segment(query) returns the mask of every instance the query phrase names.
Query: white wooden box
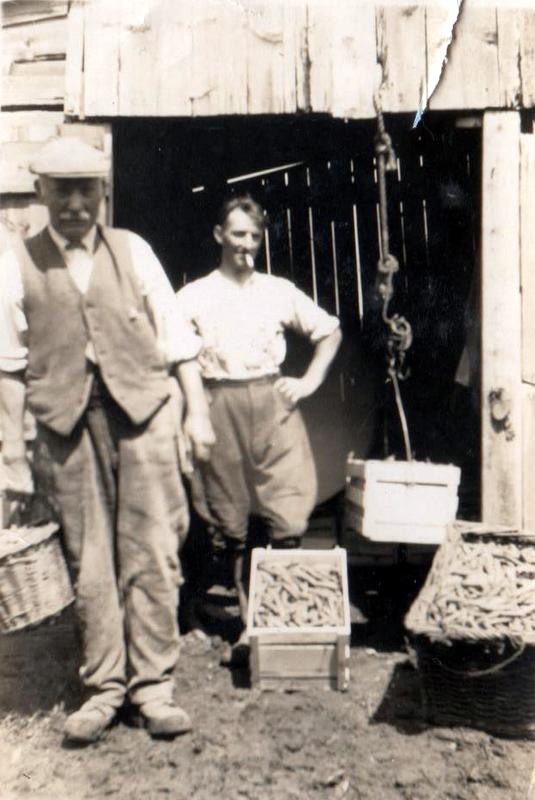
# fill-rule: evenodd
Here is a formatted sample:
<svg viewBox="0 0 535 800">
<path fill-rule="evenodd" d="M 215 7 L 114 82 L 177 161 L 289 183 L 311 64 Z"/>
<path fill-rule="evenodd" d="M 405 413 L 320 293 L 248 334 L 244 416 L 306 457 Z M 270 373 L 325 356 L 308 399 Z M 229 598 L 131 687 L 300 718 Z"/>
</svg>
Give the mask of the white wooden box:
<svg viewBox="0 0 535 800">
<path fill-rule="evenodd" d="M 455 520 L 458 506 L 458 488 L 460 480 L 460 469 L 453 465 L 439 465 L 426 462 L 384 460 L 358 460 L 349 456 L 346 469 L 346 501 L 345 526 L 362 536 L 373 541 L 422 544 L 440 544 L 445 537 L 447 526 Z"/>
<path fill-rule="evenodd" d="M 264 689 L 280 689 L 327 688 L 346 690 L 349 682 L 349 648 L 351 628 L 350 621 L 346 552 L 344 548 L 336 547 L 330 550 L 311 550 L 299 549 L 283 550 L 256 548 L 252 552 L 247 632 L 250 644 L 251 685 Z M 265 560 L 285 564 L 298 563 L 304 566 L 325 565 L 333 566 L 340 575 L 343 624 L 336 626 L 261 627 L 255 624 L 257 606 L 258 566 Z"/>
</svg>

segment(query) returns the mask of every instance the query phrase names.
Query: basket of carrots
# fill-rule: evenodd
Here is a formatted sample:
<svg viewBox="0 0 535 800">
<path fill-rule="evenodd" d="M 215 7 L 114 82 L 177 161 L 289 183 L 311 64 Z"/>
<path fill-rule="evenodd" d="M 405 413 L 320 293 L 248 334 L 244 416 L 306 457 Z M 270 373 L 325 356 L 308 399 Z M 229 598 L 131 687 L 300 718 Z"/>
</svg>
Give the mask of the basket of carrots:
<svg viewBox="0 0 535 800">
<path fill-rule="evenodd" d="M 406 616 L 405 625 L 422 680 L 426 717 L 435 724 L 467 726 L 485 730 L 492 734 L 514 737 L 535 738 L 535 535 L 477 523 L 454 523 L 436 556 L 425 584 Z"/>
</svg>

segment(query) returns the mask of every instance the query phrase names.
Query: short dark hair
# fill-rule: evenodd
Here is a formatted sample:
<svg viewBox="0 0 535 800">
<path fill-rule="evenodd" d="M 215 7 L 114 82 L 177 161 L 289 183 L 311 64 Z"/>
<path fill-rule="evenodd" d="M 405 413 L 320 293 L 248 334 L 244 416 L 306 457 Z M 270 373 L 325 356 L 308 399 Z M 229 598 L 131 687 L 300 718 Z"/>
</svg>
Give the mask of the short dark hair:
<svg viewBox="0 0 535 800">
<path fill-rule="evenodd" d="M 244 193 L 231 196 L 224 201 L 221 207 L 218 215 L 217 222 L 220 226 L 224 226 L 225 222 L 232 211 L 239 209 L 248 215 L 258 226 L 263 232 L 269 224 L 269 219 L 267 214 L 261 205 L 248 193 Z"/>
</svg>

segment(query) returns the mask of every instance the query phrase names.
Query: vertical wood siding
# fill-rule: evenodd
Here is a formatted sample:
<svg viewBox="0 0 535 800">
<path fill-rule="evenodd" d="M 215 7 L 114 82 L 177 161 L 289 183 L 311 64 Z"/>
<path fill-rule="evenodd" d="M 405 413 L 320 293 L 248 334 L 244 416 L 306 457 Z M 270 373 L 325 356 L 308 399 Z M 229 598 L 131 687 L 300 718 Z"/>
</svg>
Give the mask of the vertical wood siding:
<svg viewBox="0 0 535 800">
<path fill-rule="evenodd" d="M 535 60 L 533 44 L 535 9 L 469 0 L 464 0 L 451 48 L 452 4 L 446 0 L 421 4 L 358 3 L 342 0 L 334 4 L 317 0 L 229 3 L 224 0 L 161 0 L 157 3 L 128 0 L 94 0 L 69 16 L 79 53 L 71 49 L 67 63 L 68 109 L 74 116 L 187 116 L 316 112 L 353 119 L 374 116 L 373 95 L 381 83 L 384 109 L 391 112 L 415 112 L 423 106 L 447 55 L 447 61 L 438 88 L 432 95 L 430 107 L 436 110 L 531 107 L 535 91 Z M 80 81 L 80 48 L 83 52 L 83 75 Z"/>
<path fill-rule="evenodd" d="M 519 201 L 520 119 L 516 112 L 487 112 L 484 117 L 483 133 L 482 192 L 482 461 L 482 504 L 483 520 L 518 526 L 522 526 L 522 369 L 520 271 L 520 222 Z M 493 402 L 493 395 L 501 402 Z"/>
</svg>

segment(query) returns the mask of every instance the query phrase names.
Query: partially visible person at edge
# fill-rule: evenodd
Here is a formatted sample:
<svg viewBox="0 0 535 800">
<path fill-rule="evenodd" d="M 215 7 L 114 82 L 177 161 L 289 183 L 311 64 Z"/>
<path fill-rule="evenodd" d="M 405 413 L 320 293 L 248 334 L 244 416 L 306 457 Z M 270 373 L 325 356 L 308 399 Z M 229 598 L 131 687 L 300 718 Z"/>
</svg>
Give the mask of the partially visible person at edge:
<svg viewBox="0 0 535 800">
<path fill-rule="evenodd" d="M 191 729 L 190 717 L 175 703 L 173 677 L 178 655 L 177 603 L 181 574 L 177 547 L 188 526 L 188 510 L 178 467 L 176 414 L 170 399 L 171 373 L 177 376 L 186 402 L 184 429 L 197 459 L 208 458 L 213 435 L 196 358 L 201 343 L 177 313 L 175 295 L 151 247 L 135 233 L 96 224 L 109 165 L 102 152 L 73 137 L 48 141 L 32 163 L 38 197 L 48 210 L 50 223 L 36 235 L 3 254 L 0 265 L 0 391 L 3 458 L 8 489 L 25 492 L 32 491 L 32 478 L 26 458 L 22 429 L 23 411 L 26 401 L 37 422 L 35 478 L 50 495 L 61 523 L 64 546 L 74 579 L 77 612 L 82 636 L 82 662 L 80 674 L 87 696 L 81 708 L 66 719 L 65 739 L 84 745 L 98 740 L 112 723 L 127 697 L 136 710 L 137 719 L 153 736 L 173 736 Z"/>
<path fill-rule="evenodd" d="M 242 578 L 250 513 L 254 512 L 266 519 L 273 548 L 299 547 L 317 498 L 317 484 L 314 460 L 298 404 L 321 386 L 342 339 L 337 318 L 328 314 L 289 280 L 256 272 L 254 266 L 263 240 L 266 218 L 262 208 L 248 195 L 234 197 L 225 202 L 213 234 L 222 251 L 219 266 L 207 276 L 186 285 L 177 294 L 180 310 L 202 342 L 199 361 L 208 397 L 216 441 L 209 459 L 193 475 L 193 501 L 199 514 L 208 522 L 215 548 L 224 551 L 228 581 L 237 588 L 243 624 L 247 614 L 247 597 Z M 308 338 L 315 347 L 309 366 L 301 378 L 281 377 L 280 368 L 286 354 L 285 329 L 291 329 Z M 244 630 L 238 644 L 242 653 L 248 647 Z"/>
</svg>

